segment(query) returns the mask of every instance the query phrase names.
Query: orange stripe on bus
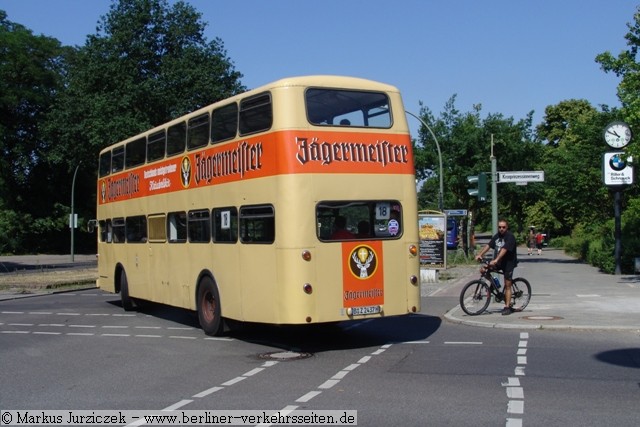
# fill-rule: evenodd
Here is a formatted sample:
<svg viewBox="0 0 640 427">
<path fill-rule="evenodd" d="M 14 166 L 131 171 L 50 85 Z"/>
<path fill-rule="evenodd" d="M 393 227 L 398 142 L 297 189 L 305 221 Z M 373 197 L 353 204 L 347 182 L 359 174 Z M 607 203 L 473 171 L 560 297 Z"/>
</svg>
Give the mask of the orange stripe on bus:
<svg viewBox="0 0 640 427">
<path fill-rule="evenodd" d="M 325 132 L 296 130 L 275 132 L 225 144 L 216 145 L 169 159 L 99 179 L 98 184 L 98 203 L 101 204 L 213 185 L 286 174 L 326 173 L 405 174 L 414 174 L 414 164 L 410 138 L 407 134 L 379 134 L 359 132 Z"/>
</svg>

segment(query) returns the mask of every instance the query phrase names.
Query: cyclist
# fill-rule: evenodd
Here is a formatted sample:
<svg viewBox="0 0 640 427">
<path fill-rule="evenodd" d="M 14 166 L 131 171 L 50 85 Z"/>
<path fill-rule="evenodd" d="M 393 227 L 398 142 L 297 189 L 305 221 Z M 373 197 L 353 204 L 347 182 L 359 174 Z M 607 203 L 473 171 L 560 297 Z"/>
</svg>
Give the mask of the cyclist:
<svg viewBox="0 0 640 427">
<path fill-rule="evenodd" d="M 485 253 L 490 249 L 494 249 L 494 258 L 489 263 L 489 269 L 495 269 L 502 270 L 504 274 L 504 296 L 505 306 L 502 311 L 502 315 L 508 315 L 512 313 L 513 309 L 510 304 L 511 302 L 513 271 L 517 265 L 517 246 L 515 237 L 508 229 L 508 224 L 506 220 L 502 219 L 498 223 L 498 232 L 491 239 L 488 244 L 483 247 L 476 257 L 476 260 L 481 261 Z M 481 270 L 484 275 L 485 270 L 484 266 Z"/>
</svg>

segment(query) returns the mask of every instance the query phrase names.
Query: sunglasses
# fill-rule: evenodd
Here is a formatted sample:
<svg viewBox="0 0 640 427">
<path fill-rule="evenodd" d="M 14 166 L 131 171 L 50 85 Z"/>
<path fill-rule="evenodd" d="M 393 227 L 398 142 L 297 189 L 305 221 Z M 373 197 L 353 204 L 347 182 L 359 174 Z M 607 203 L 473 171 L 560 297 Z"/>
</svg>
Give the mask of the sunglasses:
<svg viewBox="0 0 640 427">
<path fill-rule="evenodd" d="M 499 226 L 498 229 L 505 229 L 508 227 L 504 226 Z"/>
</svg>

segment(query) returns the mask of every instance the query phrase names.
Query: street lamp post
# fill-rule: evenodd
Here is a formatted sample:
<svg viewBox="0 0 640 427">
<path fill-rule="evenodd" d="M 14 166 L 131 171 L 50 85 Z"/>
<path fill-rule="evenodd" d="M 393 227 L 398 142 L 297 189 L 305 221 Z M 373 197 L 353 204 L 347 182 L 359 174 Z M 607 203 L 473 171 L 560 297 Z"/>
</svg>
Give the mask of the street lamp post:
<svg viewBox="0 0 640 427">
<path fill-rule="evenodd" d="M 429 132 L 433 138 L 435 142 L 437 148 L 439 160 L 439 198 L 438 202 L 439 210 L 443 212 L 443 168 L 442 157 L 440 147 L 437 139 L 434 133 L 431 128 L 427 125 L 425 121 L 418 116 L 408 111 L 404 111 L 408 114 L 412 116 L 418 120 Z"/>
<path fill-rule="evenodd" d="M 77 172 L 79 168 L 79 164 L 75 169 L 72 181 L 71 198 L 71 212 L 70 221 L 71 243 L 71 262 L 74 262 L 74 231 L 76 223 L 75 224 L 74 207 L 74 201 L 75 183 Z"/>
</svg>

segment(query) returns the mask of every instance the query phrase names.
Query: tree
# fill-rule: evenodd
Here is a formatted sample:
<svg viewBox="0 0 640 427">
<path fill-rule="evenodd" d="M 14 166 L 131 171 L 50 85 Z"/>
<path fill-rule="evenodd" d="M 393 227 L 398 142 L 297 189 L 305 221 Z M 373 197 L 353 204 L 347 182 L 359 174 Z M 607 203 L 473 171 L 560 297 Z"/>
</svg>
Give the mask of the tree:
<svg viewBox="0 0 640 427">
<path fill-rule="evenodd" d="M 628 49 L 622 52 L 615 58 L 609 51 L 596 55 L 596 60 L 605 72 L 613 72 L 617 76 L 622 78 L 618 88 L 617 93 L 622 105 L 622 118 L 630 124 L 636 131 L 636 144 L 632 144 L 628 150 L 637 158 L 640 154 L 640 144 L 637 143 L 637 139 L 640 134 L 640 64 L 638 61 L 638 55 L 640 47 L 640 6 L 638 6 L 634 15 L 634 23 L 627 23 L 628 33 L 624 36 L 627 41 Z"/>
<path fill-rule="evenodd" d="M 65 49 L 53 38 L 36 36 L 22 25 L 9 21 L 5 12 L 0 10 L 0 252 L 17 252 L 27 246 L 34 251 L 39 249 L 42 235 L 60 227 L 60 222 L 35 222 L 30 220 L 52 212 L 52 194 L 50 190 L 52 171 L 46 162 L 46 155 L 49 145 L 42 131 L 41 125 L 61 88 Z M 27 239 L 28 234 L 34 238 Z"/>
<path fill-rule="evenodd" d="M 455 108 L 455 94 L 447 102 L 440 117 L 436 120 L 427 108 L 421 107 L 420 115 L 436 134 L 441 147 L 444 167 L 445 207 L 451 209 L 466 208 L 471 210 L 478 223 L 485 229 L 491 229 L 491 203 L 480 203 L 468 194 L 467 176 L 476 175 L 481 172 L 487 173 L 491 183 L 491 140 L 494 135 L 494 154 L 497 158 L 498 170 L 527 170 L 537 163 L 541 149 L 541 144 L 532 141 L 531 114 L 525 119 L 515 122 L 513 118 L 506 118 L 500 114 L 488 114 L 484 120 L 481 116 L 482 107 L 478 104 L 473 106 L 473 111 L 464 114 Z M 434 200 L 435 178 L 439 172 L 437 166 L 437 154 L 432 146 L 430 135 L 425 128 L 421 128 L 418 140 L 415 144 L 417 174 L 419 178 L 427 178 L 419 192 L 419 206 L 425 209 L 427 200 Z M 499 186 L 499 211 L 504 212 L 516 228 L 522 225 L 524 215 L 524 208 L 535 201 L 538 188 L 527 189 Z"/>
<path fill-rule="evenodd" d="M 543 122 L 537 127 L 538 135 L 541 139 L 547 141 L 545 152 L 541 159 L 545 167 L 545 184 L 544 200 L 549 207 L 550 214 L 562 226 L 554 232 L 567 235 L 579 224 L 601 223 L 611 216 L 612 199 L 602 181 L 602 155 L 607 150 L 602 140 L 602 129 L 615 115 L 615 111 L 598 111 L 585 100 L 568 100 L 546 108 Z"/>
<path fill-rule="evenodd" d="M 181 1 L 169 4 L 167 0 L 119 0 L 112 3 L 109 13 L 100 19 L 96 34 L 88 36 L 86 45 L 70 53 L 65 90 L 60 93 L 46 127 L 51 147 L 47 154 L 50 163 L 65 173 L 68 178 L 65 188 L 70 187 L 71 177 L 76 166 L 80 165 L 76 191 L 81 204 L 78 209 L 81 217 L 91 218 L 95 209 L 95 168 L 99 151 L 104 147 L 209 104 L 246 90 L 240 83 L 241 74 L 236 71 L 224 48 L 223 42 L 217 38 L 209 42 L 204 36 L 205 24 L 195 9 Z M 63 190 L 64 200 L 70 200 L 67 190 Z"/>
</svg>

